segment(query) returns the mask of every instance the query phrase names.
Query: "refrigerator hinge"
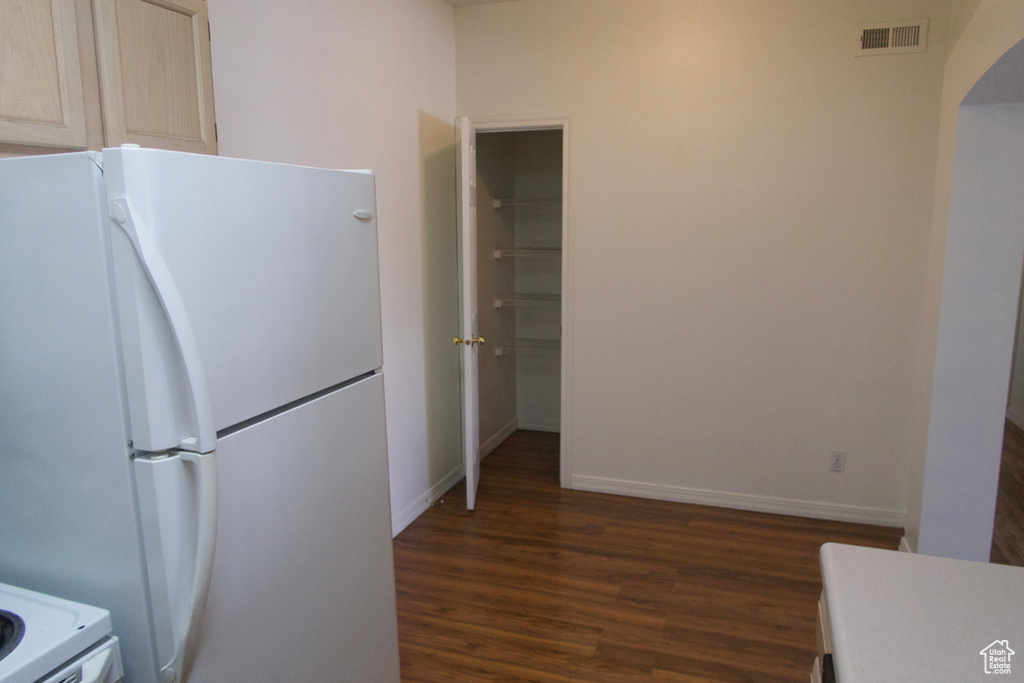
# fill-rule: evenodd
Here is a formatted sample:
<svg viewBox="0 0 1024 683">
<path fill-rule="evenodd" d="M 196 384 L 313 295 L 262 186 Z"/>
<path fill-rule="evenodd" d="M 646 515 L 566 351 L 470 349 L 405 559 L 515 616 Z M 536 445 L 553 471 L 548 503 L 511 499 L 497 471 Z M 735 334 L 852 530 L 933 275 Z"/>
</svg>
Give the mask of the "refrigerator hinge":
<svg viewBox="0 0 1024 683">
<path fill-rule="evenodd" d="M 133 441 L 129 440 L 127 444 L 129 451 L 129 457 L 131 461 L 140 460 L 162 460 L 170 457 L 175 453 L 167 451 L 147 451 L 135 449 Z"/>
</svg>

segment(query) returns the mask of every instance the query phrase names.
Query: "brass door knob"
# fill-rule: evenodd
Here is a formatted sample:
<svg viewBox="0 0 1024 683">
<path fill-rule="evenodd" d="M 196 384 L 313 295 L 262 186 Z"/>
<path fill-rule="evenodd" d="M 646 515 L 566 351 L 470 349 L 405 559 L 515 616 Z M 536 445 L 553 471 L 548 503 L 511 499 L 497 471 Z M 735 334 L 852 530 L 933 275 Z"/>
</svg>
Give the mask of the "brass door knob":
<svg viewBox="0 0 1024 683">
<path fill-rule="evenodd" d="M 475 344 L 483 345 L 485 341 L 483 337 L 473 337 L 469 338 L 453 337 L 452 344 L 457 345 L 464 344 L 468 346 L 471 345 L 477 345 Z"/>
</svg>

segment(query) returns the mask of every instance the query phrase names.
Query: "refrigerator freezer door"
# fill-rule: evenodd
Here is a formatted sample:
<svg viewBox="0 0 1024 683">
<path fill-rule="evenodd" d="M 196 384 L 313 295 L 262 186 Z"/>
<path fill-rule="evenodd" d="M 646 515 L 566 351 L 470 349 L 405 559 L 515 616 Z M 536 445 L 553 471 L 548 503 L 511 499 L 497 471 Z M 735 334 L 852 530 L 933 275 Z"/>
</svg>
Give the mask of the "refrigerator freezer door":
<svg viewBox="0 0 1024 683">
<path fill-rule="evenodd" d="M 399 674 L 382 377 L 376 374 L 218 440 L 220 511 L 213 579 L 190 683 L 222 683 L 226 681 L 359 681 L 363 683 L 398 683 Z"/>
<path fill-rule="evenodd" d="M 111 207 L 127 197 L 137 224 L 144 225 L 178 292 L 195 339 L 217 431 L 232 426 L 382 366 L 373 175 L 300 167 L 148 149 L 120 148 L 104 151 L 104 178 Z M 134 447 L 151 452 L 174 447 L 197 433 L 183 354 L 149 278 L 124 230 L 112 221 L 117 292 Z"/>
</svg>

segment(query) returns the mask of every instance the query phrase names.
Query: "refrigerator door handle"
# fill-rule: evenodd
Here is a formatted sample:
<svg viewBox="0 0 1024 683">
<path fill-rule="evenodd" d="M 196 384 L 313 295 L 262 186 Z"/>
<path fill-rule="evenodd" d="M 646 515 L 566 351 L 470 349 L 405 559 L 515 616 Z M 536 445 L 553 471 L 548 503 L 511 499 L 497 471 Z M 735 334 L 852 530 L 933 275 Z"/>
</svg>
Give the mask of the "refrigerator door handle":
<svg viewBox="0 0 1024 683">
<path fill-rule="evenodd" d="M 186 683 L 197 649 L 199 630 L 203 619 L 212 578 L 218 523 L 218 472 L 216 451 L 204 454 L 180 451 L 172 456 L 162 455 L 136 458 L 134 462 L 150 591 L 153 623 L 163 683 Z"/>
<path fill-rule="evenodd" d="M 195 434 L 182 442 L 181 447 L 187 450 L 208 453 L 216 447 L 216 432 L 212 409 L 197 342 L 181 296 L 168 268 L 147 227 L 132 209 L 130 200 L 126 197 L 109 201 L 109 212 L 111 217 L 130 239 L 137 256 L 160 302 L 182 356 L 190 394 Z"/>
<path fill-rule="evenodd" d="M 188 608 L 182 616 L 182 622 L 179 632 L 181 636 L 176 645 L 175 657 L 171 664 L 163 669 L 165 683 L 185 683 L 195 654 L 199 630 L 203 617 L 211 583 L 217 532 L 218 507 L 216 450 L 203 454 L 182 451 L 178 454 L 184 462 L 190 463 L 196 467 L 197 527 L 196 553 Z"/>
</svg>

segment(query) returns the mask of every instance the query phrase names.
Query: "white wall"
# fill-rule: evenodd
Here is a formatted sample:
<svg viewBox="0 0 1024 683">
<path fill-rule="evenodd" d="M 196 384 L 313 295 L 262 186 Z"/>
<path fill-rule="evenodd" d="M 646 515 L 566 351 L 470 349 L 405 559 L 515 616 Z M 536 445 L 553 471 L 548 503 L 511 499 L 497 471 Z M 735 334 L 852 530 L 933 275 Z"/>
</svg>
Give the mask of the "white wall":
<svg viewBox="0 0 1024 683">
<path fill-rule="evenodd" d="M 451 337 L 457 328 L 454 223 L 454 10 L 441 0 L 348 0 L 344 2 L 253 0 L 209 0 L 219 148 L 222 155 L 326 167 L 373 168 L 376 177 L 392 514 L 396 533 L 425 508 L 432 493 L 459 476 L 458 354 L 452 352 Z"/>
<path fill-rule="evenodd" d="M 962 107 L 959 111 L 953 185 L 948 222 L 947 243 L 919 537 L 918 552 L 982 561 L 989 559 L 1004 429 L 1006 401 L 1012 357 L 1024 240 L 1021 218 L 1024 214 L 1024 104 Z"/>
<path fill-rule="evenodd" d="M 569 212 L 573 346 L 571 463 L 572 486 L 900 525 L 904 518 L 907 451 L 916 433 L 908 411 L 926 272 L 942 71 L 950 17 L 947 1 L 689 0 L 527 0 L 456 10 L 457 111 L 470 116 L 533 114 L 570 117 Z M 903 56 L 853 58 L 857 24 L 909 17 L 932 19 L 928 52 Z M 831 448 L 848 451 L 846 474 L 826 471 Z"/>
<path fill-rule="evenodd" d="M 926 305 L 919 326 L 922 332 L 917 374 L 918 386 L 913 408 L 924 413 L 916 416 L 919 434 L 927 434 L 927 449 L 919 441 L 912 450 L 906 533 L 909 546 L 921 552 L 982 560 L 988 559 L 1002 426 L 1002 404 L 1005 400 L 1020 261 L 1019 193 L 1013 183 L 1019 180 L 1021 158 L 1005 152 L 1021 144 L 1019 110 L 981 103 L 977 91 L 967 107 L 960 107 L 981 78 L 1024 37 L 1024 4 L 1010 0 L 985 0 L 978 5 L 953 48 L 945 70 Z M 1001 79 L 1004 91 L 1016 90 L 1016 96 L 1001 101 L 1022 101 L 1019 61 Z M 1009 169 L 1018 177 L 999 178 L 998 168 Z"/>
</svg>

